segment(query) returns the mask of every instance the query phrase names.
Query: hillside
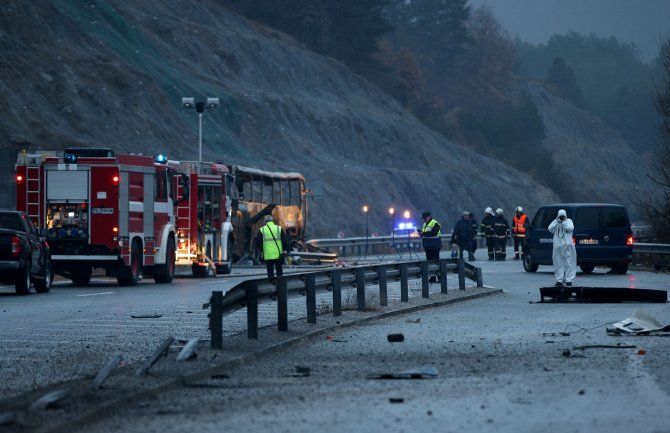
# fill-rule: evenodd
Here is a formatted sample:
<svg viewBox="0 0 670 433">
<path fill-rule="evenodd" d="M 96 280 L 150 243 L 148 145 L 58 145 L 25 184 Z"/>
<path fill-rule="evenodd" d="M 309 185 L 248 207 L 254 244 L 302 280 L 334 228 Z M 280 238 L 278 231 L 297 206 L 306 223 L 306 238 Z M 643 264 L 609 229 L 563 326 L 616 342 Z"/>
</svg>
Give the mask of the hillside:
<svg viewBox="0 0 670 433">
<path fill-rule="evenodd" d="M 166 152 L 174 159 L 197 159 L 197 113 L 180 108 L 181 96 L 220 96 L 222 106 L 203 115 L 203 158 L 254 166 L 265 170 L 302 172 L 313 186 L 322 184 L 320 198 L 311 201 L 310 237 L 330 237 L 341 231 L 348 235 L 364 234 L 361 205 L 370 204 L 370 232 L 390 232 L 389 205 L 419 213 L 428 208 L 450 228 L 464 208 L 481 214 L 485 206 L 503 207 L 509 216 L 518 204 L 532 211 L 542 203 L 559 200 L 554 193 L 517 170 L 452 143 L 419 123 L 392 99 L 336 61 L 311 53 L 283 34 L 256 25 L 226 10 L 213 0 L 186 3 L 176 0 L 134 2 L 91 0 L 84 3 L 74 0 L 29 2 L 15 0 L 2 2 L 0 17 L 0 95 L 4 102 L 0 110 L 0 142 L 9 174 L 19 149 L 58 149 L 73 145 L 108 146 L 118 150 L 149 153 Z M 554 128 L 548 106 L 546 124 Z M 610 173 L 613 168 L 597 167 Z"/>
</svg>

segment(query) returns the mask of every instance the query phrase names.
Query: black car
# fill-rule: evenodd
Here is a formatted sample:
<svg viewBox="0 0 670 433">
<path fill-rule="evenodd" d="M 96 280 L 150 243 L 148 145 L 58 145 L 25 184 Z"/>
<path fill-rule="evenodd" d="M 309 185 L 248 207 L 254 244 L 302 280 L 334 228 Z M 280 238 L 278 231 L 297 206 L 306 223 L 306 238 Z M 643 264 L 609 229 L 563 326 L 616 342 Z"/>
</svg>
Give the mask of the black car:
<svg viewBox="0 0 670 433">
<path fill-rule="evenodd" d="M 53 279 L 53 271 L 49 246 L 46 240 L 46 230 L 38 231 L 30 219 L 24 212 L 0 210 L 0 280 L 14 283 L 17 294 L 29 294 L 33 283 L 37 292 L 45 293 L 50 290 Z"/>
<path fill-rule="evenodd" d="M 574 223 L 573 241 L 576 247 L 577 259 L 577 264 L 584 273 L 591 273 L 596 266 L 604 266 L 611 267 L 613 273 L 625 274 L 632 259 L 633 251 L 633 239 L 628 212 L 624 206 L 616 204 L 574 203 L 545 205 L 537 211 L 532 221 L 530 229 L 526 235 L 526 242 L 524 248 L 523 263 L 524 269 L 528 272 L 534 272 L 538 269 L 538 265 L 552 265 L 553 236 L 547 228 L 556 217 L 559 209 L 565 209 L 567 215 Z"/>
</svg>

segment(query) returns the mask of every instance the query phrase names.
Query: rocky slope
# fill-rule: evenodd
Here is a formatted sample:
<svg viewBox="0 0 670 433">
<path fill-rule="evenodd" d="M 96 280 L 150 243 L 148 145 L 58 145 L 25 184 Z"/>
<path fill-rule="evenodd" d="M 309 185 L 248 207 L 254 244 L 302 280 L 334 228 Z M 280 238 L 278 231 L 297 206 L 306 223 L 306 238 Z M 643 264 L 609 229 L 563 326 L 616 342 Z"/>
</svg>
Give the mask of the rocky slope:
<svg viewBox="0 0 670 433">
<path fill-rule="evenodd" d="M 121 151 L 166 152 L 174 159 L 197 159 L 197 113 L 180 108 L 181 96 L 220 96 L 222 106 L 203 115 L 203 159 L 251 165 L 265 170 L 302 172 L 313 186 L 321 185 L 320 198 L 311 201 L 310 237 L 330 237 L 341 231 L 351 236 L 364 234 L 362 204 L 370 205 L 370 232 L 389 233 L 388 206 L 410 210 L 415 215 L 428 208 L 449 228 L 465 208 L 480 214 L 485 206 L 503 207 L 508 215 L 519 204 L 531 211 L 542 203 L 559 200 L 556 195 L 521 172 L 450 142 L 424 126 L 383 93 L 339 63 L 310 52 L 285 35 L 253 24 L 230 12 L 214 0 L 191 2 L 168 0 L 129 2 L 118 0 L 65 0 L 57 2 L 8 0 L 0 4 L 0 95 L 4 102 L 0 108 L 0 143 L 8 165 L 12 165 L 18 149 L 52 149 L 75 145 L 108 146 Z"/>
</svg>

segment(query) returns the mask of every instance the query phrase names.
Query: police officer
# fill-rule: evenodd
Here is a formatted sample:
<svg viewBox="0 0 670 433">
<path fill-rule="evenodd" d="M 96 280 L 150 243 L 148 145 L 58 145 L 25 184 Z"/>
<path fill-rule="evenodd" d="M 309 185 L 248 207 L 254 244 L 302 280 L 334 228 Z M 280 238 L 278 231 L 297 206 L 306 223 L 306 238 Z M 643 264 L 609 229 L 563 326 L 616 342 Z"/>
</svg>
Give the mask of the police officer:
<svg viewBox="0 0 670 433">
<path fill-rule="evenodd" d="M 503 214 L 502 208 L 498 208 L 496 211 L 496 215 L 494 218 L 493 223 L 494 235 L 496 240 L 495 249 L 495 260 L 500 261 L 506 260 L 506 248 L 507 238 L 510 228 L 508 223 Z"/>
<path fill-rule="evenodd" d="M 417 230 L 422 240 L 422 244 L 425 251 L 427 260 L 438 260 L 439 258 L 440 250 L 442 246 L 441 237 L 441 225 L 434 219 L 433 219 L 430 212 L 427 211 L 422 213 L 423 224 L 421 228 Z"/>
<path fill-rule="evenodd" d="M 488 260 L 493 262 L 494 258 L 494 250 L 496 242 L 495 233 L 493 227 L 494 216 L 493 211 L 491 207 L 487 207 L 485 210 L 485 215 L 482 221 L 480 228 L 480 236 L 484 237 L 486 242 L 486 246 L 488 251 Z"/>
<path fill-rule="evenodd" d="M 256 246 L 262 251 L 263 259 L 266 264 L 268 278 L 273 278 L 276 270 L 276 276 L 283 276 L 283 262 L 289 243 L 285 233 L 280 226 L 276 225 L 271 215 L 266 215 L 263 220 L 264 224 L 260 229 L 256 239 Z"/>
<path fill-rule="evenodd" d="M 514 249 L 515 255 L 513 259 L 518 261 L 523 251 L 525 240 L 526 233 L 530 226 L 527 216 L 523 211 L 523 207 L 518 206 L 515 211 L 515 215 L 512 222 L 512 233 L 514 241 Z"/>
</svg>

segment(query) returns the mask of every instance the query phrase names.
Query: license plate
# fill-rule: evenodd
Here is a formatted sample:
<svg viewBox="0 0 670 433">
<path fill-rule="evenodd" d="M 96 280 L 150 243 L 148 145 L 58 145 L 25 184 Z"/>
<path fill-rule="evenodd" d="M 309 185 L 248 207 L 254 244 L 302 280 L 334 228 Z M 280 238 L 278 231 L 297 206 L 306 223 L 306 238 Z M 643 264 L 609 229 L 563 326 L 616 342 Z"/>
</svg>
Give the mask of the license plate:
<svg viewBox="0 0 670 433">
<path fill-rule="evenodd" d="M 596 245 L 600 242 L 596 239 L 580 239 L 579 242 L 579 244 L 586 245 Z"/>
</svg>

